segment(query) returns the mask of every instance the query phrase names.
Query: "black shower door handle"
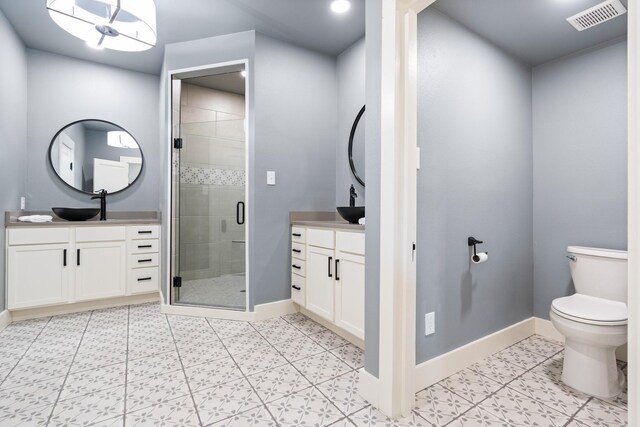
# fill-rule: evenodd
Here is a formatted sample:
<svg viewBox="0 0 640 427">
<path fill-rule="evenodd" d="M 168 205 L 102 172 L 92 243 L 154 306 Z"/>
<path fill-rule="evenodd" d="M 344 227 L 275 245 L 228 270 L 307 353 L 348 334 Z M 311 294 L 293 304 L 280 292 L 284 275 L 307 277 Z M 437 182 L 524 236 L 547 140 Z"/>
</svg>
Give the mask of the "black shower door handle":
<svg viewBox="0 0 640 427">
<path fill-rule="evenodd" d="M 236 221 L 238 225 L 243 225 L 245 222 L 245 204 L 242 200 L 237 203 L 236 210 Z"/>
</svg>

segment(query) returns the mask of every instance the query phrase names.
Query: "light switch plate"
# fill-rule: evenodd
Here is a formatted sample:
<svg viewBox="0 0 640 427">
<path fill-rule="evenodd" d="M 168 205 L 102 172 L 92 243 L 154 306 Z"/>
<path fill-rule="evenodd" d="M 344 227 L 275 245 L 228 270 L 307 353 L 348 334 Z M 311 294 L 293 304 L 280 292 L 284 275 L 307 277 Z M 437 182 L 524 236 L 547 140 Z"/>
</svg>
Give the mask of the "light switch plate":
<svg viewBox="0 0 640 427">
<path fill-rule="evenodd" d="M 267 171 L 267 185 L 276 185 L 276 178 L 275 171 Z"/>
<path fill-rule="evenodd" d="M 427 336 L 431 335 L 435 333 L 435 312 L 431 312 L 426 314 L 425 315 L 425 336 Z"/>
</svg>

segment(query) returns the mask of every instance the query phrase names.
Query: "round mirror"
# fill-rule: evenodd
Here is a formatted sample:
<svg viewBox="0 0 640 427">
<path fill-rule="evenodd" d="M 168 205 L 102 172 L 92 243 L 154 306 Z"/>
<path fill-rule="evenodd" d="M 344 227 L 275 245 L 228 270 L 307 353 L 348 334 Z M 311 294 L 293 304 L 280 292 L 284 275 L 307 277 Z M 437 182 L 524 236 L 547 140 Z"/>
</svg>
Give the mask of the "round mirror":
<svg viewBox="0 0 640 427">
<path fill-rule="evenodd" d="M 61 180 L 69 186 L 84 193 L 94 194 L 106 189 L 109 195 L 122 191 L 134 183 L 141 174 L 144 162 L 142 152 L 135 138 L 122 127 L 103 120 L 82 120 L 67 125 L 54 136 L 49 148 L 49 161 L 53 169 Z"/>
<path fill-rule="evenodd" d="M 365 180 L 365 139 L 364 120 L 361 120 L 365 111 L 365 106 L 363 106 L 357 115 L 353 124 L 350 134 L 348 150 L 349 160 L 351 170 L 356 180 L 364 187 L 365 185 L 364 178 Z"/>
</svg>

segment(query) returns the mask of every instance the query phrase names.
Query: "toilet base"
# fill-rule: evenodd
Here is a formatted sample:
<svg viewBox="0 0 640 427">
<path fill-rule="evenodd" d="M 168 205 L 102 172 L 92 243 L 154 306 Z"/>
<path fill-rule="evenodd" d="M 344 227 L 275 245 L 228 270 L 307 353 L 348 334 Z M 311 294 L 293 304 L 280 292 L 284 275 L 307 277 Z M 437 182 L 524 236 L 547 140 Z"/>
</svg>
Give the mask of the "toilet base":
<svg viewBox="0 0 640 427">
<path fill-rule="evenodd" d="M 581 392 L 600 398 L 609 399 L 617 396 L 622 392 L 625 380 L 621 370 L 617 368 L 615 352 L 616 347 L 598 347 L 573 340 L 567 338 L 565 345 L 562 378 L 563 383 Z"/>
</svg>

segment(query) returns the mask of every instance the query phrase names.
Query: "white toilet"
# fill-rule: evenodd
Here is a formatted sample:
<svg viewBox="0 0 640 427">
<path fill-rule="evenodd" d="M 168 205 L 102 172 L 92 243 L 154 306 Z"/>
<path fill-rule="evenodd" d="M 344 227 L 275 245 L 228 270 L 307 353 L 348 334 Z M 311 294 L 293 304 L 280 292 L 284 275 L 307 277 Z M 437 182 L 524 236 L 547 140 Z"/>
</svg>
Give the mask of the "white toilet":
<svg viewBox="0 0 640 427">
<path fill-rule="evenodd" d="M 566 338 L 562 377 L 562 381 L 571 387 L 590 395 L 602 398 L 611 398 L 621 393 L 625 381 L 623 373 L 616 366 L 615 348 L 627 343 L 627 251 L 571 246 L 567 249 L 571 273 L 577 293 L 573 295 L 556 299 L 552 303 L 550 313 L 551 320 L 556 329 Z"/>
</svg>

